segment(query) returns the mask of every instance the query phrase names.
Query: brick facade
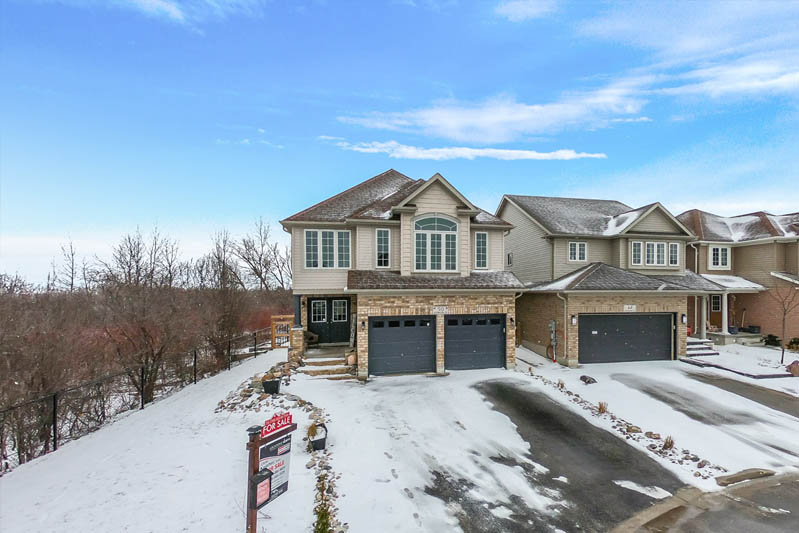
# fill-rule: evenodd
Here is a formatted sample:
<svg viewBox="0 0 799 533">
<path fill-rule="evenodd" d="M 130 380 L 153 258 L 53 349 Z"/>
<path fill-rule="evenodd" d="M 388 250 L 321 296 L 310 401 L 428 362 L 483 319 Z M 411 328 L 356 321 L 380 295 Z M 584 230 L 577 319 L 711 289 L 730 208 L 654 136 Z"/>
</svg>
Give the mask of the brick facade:
<svg viewBox="0 0 799 533">
<path fill-rule="evenodd" d="M 595 313 L 624 313 L 624 305 L 636 305 L 636 313 L 676 313 L 677 333 L 677 356 L 685 355 L 687 342 L 687 324 L 682 324 L 681 315 L 687 313 L 687 298 L 683 296 L 652 296 L 644 294 L 616 295 L 606 295 L 600 294 L 582 295 L 570 294 L 565 297 L 567 301 L 566 318 L 564 319 L 563 302 L 554 294 L 528 294 L 519 299 L 519 325 L 522 329 L 523 343 L 541 355 L 546 355 L 546 347 L 549 343 L 549 320 L 556 320 L 559 344 L 558 349 L 558 363 L 572 367 L 577 366 L 579 358 L 579 315 Z M 563 321 L 567 319 L 565 351 L 563 340 Z M 571 315 L 576 315 L 578 318 L 576 326 L 571 324 Z"/>
<path fill-rule="evenodd" d="M 436 367 L 439 374 L 445 373 L 445 332 L 444 314 L 433 314 L 433 307 L 448 307 L 447 315 L 472 314 L 506 314 L 506 368 L 513 368 L 515 364 L 515 305 L 514 294 L 506 295 L 435 295 L 431 296 L 421 295 L 388 296 L 374 295 L 360 295 L 357 304 L 357 357 L 359 378 L 364 379 L 368 378 L 368 320 L 370 316 L 389 316 L 436 315 Z"/>
<path fill-rule="evenodd" d="M 756 325 L 761 327 L 761 335 L 773 334 L 782 339 L 782 305 L 768 293 L 779 295 L 778 290 L 784 295 L 788 289 L 784 287 L 779 289 L 771 289 L 767 291 L 755 294 L 737 294 L 735 302 L 736 310 L 736 325 L 740 325 L 743 317 L 744 326 Z M 799 337 L 799 307 L 789 314 L 786 323 L 787 332 L 783 341 L 787 342 L 794 338 Z"/>
</svg>

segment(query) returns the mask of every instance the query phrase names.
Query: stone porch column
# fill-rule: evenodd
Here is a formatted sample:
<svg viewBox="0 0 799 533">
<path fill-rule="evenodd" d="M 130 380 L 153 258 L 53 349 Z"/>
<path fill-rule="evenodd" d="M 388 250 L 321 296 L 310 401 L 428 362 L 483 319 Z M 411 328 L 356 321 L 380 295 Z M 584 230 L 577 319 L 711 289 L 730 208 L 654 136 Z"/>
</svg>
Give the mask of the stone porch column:
<svg viewBox="0 0 799 533">
<path fill-rule="evenodd" d="M 699 336 L 702 340 L 707 338 L 707 315 L 708 298 L 705 294 L 699 298 L 701 304 L 700 319 L 699 332 Z"/>
<path fill-rule="evenodd" d="M 729 334 L 728 313 L 728 295 L 725 291 L 722 295 L 722 334 L 726 335 Z"/>
</svg>

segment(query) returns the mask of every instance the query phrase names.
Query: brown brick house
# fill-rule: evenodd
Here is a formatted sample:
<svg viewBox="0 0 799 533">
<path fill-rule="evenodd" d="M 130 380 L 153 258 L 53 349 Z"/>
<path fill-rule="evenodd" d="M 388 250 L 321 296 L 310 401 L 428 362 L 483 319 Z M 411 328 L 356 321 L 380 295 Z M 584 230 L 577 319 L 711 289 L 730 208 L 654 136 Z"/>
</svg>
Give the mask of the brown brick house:
<svg viewBox="0 0 799 533">
<path fill-rule="evenodd" d="M 284 230 L 291 234 L 295 323 L 292 351 L 301 356 L 307 341 L 322 346 L 354 346 L 357 354 L 357 375 L 363 379 L 375 375 L 421 372 L 445 373 L 449 369 L 513 367 L 515 362 L 515 298 L 523 286 L 516 277 L 503 269 L 504 247 L 503 236 L 513 225 L 475 206 L 438 173 L 427 180 L 415 180 L 391 169 L 281 221 Z"/>
<path fill-rule="evenodd" d="M 723 291 L 713 294 L 704 304 L 697 300 L 689 300 L 689 322 L 701 327 L 701 314 L 704 306 L 711 337 L 719 343 L 734 342 L 735 337 L 730 331 L 752 330 L 753 333 L 772 334 L 782 337 L 782 313 L 779 302 L 773 297 L 786 295 L 788 291 L 799 290 L 799 213 L 781 215 L 759 212 L 730 217 L 723 217 L 699 210 L 689 210 L 676 217 L 696 234 L 697 240 L 689 245 L 686 256 L 688 268 L 723 287 Z M 799 336 L 799 309 L 788 316 L 786 341 Z"/>
<path fill-rule="evenodd" d="M 497 216 L 513 224 L 515 229 L 505 235 L 506 268 L 514 273 L 525 285 L 525 293 L 517 302 L 517 325 L 523 345 L 542 355 L 554 353 L 561 364 L 572 366 L 583 363 L 672 359 L 687 353 L 687 299 L 695 295 L 704 296 L 720 289 L 717 285 L 686 269 L 686 245 L 695 239 L 694 234 L 661 205 L 656 203 L 634 209 L 618 201 L 505 195 L 496 212 Z"/>
</svg>

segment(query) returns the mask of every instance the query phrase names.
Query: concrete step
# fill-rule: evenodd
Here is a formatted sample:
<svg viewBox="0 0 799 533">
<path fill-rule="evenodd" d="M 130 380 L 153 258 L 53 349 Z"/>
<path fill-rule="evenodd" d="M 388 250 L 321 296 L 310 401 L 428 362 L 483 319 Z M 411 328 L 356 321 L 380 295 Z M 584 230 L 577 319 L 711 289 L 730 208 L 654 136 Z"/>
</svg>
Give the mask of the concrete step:
<svg viewBox="0 0 799 533">
<path fill-rule="evenodd" d="M 310 376 L 327 376 L 348 374 L 352 374 L 354 371 L 354 366 L 336 366 L 314 367 L 306 367 L 298 368 L 298 371 L 306 374 Z"/>
<path fill-rule="evenodd" d="M 318 380 L 323 380 L 321 379 L 328 380 L 340 381 L 347 380 L 357 380 L 357 376 L 354 374 L 339 374 L 337 375 L 332 375 L 316 377 L 311 379 Z"/>
<path fill-rule="evenodd" d="M 310 366 L 346 366 L 346 358 L 318 358 L 304 359 L 305 365 Z"/>
<path fill-rule="evenodd" d="M 692 352 L 690 351 L 686 353 L 687 358 L 688 357 L 705 356 L 715 356 L 719 355 L 719 352 L 711 350 L 706 350 L 704 351 L 698 351 Z"/>
</svg>

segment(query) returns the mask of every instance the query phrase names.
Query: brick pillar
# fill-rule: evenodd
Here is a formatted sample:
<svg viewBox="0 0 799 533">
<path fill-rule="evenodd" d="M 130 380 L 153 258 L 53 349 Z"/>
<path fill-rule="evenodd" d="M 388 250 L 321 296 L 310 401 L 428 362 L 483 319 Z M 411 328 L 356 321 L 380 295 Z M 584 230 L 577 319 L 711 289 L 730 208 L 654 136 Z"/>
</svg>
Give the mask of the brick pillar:
<svg viewBox="0 0 799 533">
<path fill-rule="evenodd" d="M 296 326 L 291 329 L 290 338 L 290 347 L 288 355 L 288 362 L 295 362 L 299 363 L 305 351 L 305 331 L 301 326 L 296 328 Z"/>
</svg>

